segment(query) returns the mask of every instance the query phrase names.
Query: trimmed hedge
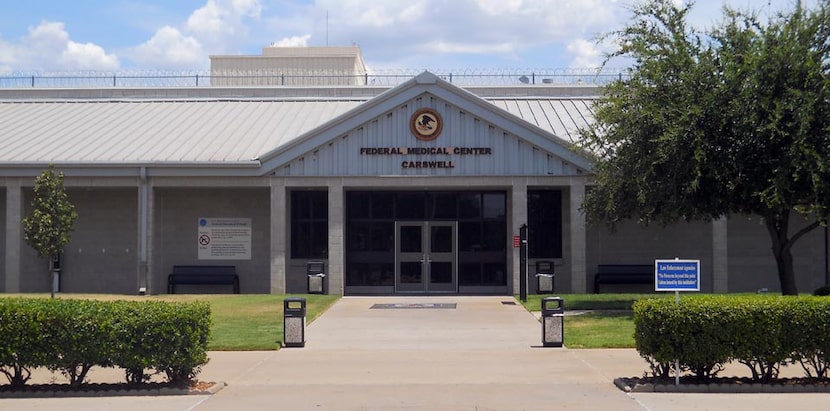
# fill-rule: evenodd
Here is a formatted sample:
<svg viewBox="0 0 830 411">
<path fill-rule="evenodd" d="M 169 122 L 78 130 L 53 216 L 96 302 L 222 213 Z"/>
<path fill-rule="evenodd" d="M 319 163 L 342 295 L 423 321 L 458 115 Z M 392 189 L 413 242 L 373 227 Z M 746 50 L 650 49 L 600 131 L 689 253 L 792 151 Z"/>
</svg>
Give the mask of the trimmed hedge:
<svg viewBox="0 0 830 411">
<path fill-rule="evenodd" d="M 0 299 L 0 373 L 4 374 L 12 386 L 23 386 L 29 379 L 33 368 L 42 367 L 61 372 L 69 378 L 71 386 L 82 385 L 89 370 L 95 366 L 124 368 L 128 383 L 147 382 L 150 370 L 165 374 L 170 383 L 182 383 L 194 378 L 208 360 L 206 351 L 210 327 L 210 309 L 208 304 L 200 302 L 176 303 L 149 301 L 109 301 L 17 298 L 13 299 Z"/>
<path fill-rule="evenodd" d="M 716 375 L 726 363 L 736 361 L 747 366 L 750 370 L 754 381 L 767 382 L 777 378 L 780 365 L 800 362 L 807 377 L 827 380 L 830 361 L 830 299 L 814 297 L 750 296 L 720 296 L 685 296 L 677 305 L 673 299 L 654 299 L 637 301 L 634 305 L 635 341 L 637 350 L 651 365 L 653 374 L 658 377 L 666 377 L 675 360 L 679 360 L 681 371 L 691 371 L 700 381 Z"/>
</svg>

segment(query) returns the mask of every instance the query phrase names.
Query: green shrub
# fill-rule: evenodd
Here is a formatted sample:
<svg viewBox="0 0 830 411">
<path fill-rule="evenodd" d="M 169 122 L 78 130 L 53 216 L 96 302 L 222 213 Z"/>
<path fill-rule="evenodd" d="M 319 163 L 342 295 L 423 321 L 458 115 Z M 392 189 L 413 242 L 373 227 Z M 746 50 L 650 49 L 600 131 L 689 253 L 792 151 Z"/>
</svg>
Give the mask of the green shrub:
<svg viewBox="0 0 830 411">
<path fill-rule="evenodd" d="M 791 361 L 800 363 L 807 377 L 826 380 L 830 369 L 830 305 L 826 298 L 817 297 L 801 298 L 800 303 L 791 308 L 791 314 L 786 323 L 788 327 L 786 335 L 798 342 L 799 349 L 793 353 Z"/>
<path fill-rule="evenodd" d="M 166 374 L 171 383 L 181 383 L 194 378 L 208 359 L 206 350 L 210 327 L 210 309 L 207 303 L 177 303 L 153 302 L 17 299 L 0 299 L 0 369 L 12 385 L 21 386 L 29 379 L 31 368 L 43 366 L 66 375 L 74 387 L 83 384 L 89 370 L 95 366 L 107 367 L 116 366 L 124 368 L 128 383 L 146 382 L 150 369 Z"/>
<path fill-rule="evenodd" d="M 12 299 L 0 299 L 0 371 L 5 375 L 12 386 L 22 386 L 29 380 L 32 368 L 45 366 L 49 363 L 47 359 L 50 354 L 50 347 L 48 346 L 49 336 L 44 326 L 45 322 L 43 307 L 44 300 Z"/>
<path fill-rule="evenodd" d="M 138 307 L 128 307 L 132 315 L 123 318 L 128 320 L 121 323 L 119 339 L 125 354 L 118 356 L 115 362 L 126 370 L 128 382 L 141 382 L 148 377 L 144 370 L 152 368 L 165 374 L 170 382 L 182 383 L 195 377 L 203 365 L 207 363 L 207 345 L 210 327 L 210 309 L 208 303 L 170 303 L 154 302 Z"/>
<path fill-rule="evenodd" d="M 46 326 L 50 334 L 52 346 L 52 355 L 48 368 L 54 371 L 59 371 L 70 379 L 70 385 L 77 386 L 83 384 L 88 373 L 93 366 L 107 367 L 112 366 L 111 360 L 117 349 L 112 339 L 114 318 L 111 308 L 114 304 L 99 301 L 77 300 L 59 300 L 46 306 L 48 322 Z"/>
<path fill-rule="evenodd" d="M 731 358 L 731 351 L 724 340 L 728 337 L 722 327 L 733 327 L 729 312 L 708 309 L 705 300 L 684 299 L 679 306 L 671 299 L 638 300 L 634 305 L 635 341 L 637 350 L 651 363 L 660 367 L 657 376 L 668 377 L 668 367 L 678 359 L 682 370 L 691 370 L 700 380 L 705 380 L 716 375 Z M 715 326 L 721 322 L 721 327 Z"/>
<path fill-rule="evenodd" d="M 725 363 L 736 361 L 747 366 L 751 371 L 753 380 L 765 382 L 775 379 L 782 364 L 800 362 L 808 377 L 827 378 L 830 347 L 830 301 L 813 297 L 804 298 L 771 296 L 720 296 L 686 296 L 677 304 L 669 299 L 642 300 L 634 303 L 635 341 L 638 352 L 651 364 L 653 375 L 660 377 L 667 376 L 669 366 L 675 359 L 679 361 L 682 370 L 688 370 L 704 380 L 717 374 Z"/>
</svg>

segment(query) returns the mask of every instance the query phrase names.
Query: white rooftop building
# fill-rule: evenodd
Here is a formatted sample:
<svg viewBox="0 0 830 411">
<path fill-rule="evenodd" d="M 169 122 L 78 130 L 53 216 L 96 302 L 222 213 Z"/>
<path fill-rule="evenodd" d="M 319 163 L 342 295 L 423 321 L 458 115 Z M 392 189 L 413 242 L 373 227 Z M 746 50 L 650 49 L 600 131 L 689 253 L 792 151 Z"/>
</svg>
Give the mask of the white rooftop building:
<svg viewBox="0 0 830 411">
<path fill-rule="evenodd" d="M 262 56 L 229 55 L 210 56 L 211 66 L 211 85 L 216 86 L 322 86 L 345 85 L 365 85 L 367 70 L 359 47 L 281 47 L 272 45 L 262 48 Z"/>
</svg>

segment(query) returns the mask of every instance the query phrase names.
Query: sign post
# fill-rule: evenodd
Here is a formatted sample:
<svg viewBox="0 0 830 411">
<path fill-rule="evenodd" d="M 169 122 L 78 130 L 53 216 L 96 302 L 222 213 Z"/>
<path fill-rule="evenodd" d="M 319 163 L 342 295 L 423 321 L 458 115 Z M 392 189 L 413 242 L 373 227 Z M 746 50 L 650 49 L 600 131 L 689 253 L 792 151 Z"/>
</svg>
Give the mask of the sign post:
<svg viewBox="0 0 830 411">
<path fill-rule="evenodd" d="M 655 291 L 675 291 L 675 301 L 679 306 L 680 298 L 680 291 L 700 291 L 700 260 L 683 260 L 677 258 L 673 259 L 655 260 Z M 675 383 L 679 386 L 679 360 L 675 360 Z"/>
<path fill-rule="evenodd" d="M 520 249 L 519 247 L 520 255 L 519 259 L 520 263 L 520 298 L 523 303 L 527 302 L 527 264 L 527 225 L 523 224 L 520 228 Z"/>
</svg>

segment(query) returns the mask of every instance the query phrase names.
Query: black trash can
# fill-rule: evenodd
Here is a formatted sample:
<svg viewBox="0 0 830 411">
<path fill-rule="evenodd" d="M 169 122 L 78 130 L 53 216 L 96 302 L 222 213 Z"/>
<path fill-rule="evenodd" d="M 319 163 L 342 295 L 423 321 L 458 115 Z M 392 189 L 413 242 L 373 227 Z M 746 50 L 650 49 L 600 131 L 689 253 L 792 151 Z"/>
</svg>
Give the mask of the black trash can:
<svg viewBox="0 0 830 411">
<path fill-rule="evenodd" d="M 542 318 L 542 342 L 544 347 L 562 347 L 564 340 L 564 306 L 562 298 L 558 297 L 546 297 L 541 300 Z"/>
<path fill-rule="evenodd" d="M 552 294 L 554 291 L 554 279 L 555 275 L 554 270 L 554 262 L 552 261 L 542 260 L 544 261 L 537 261 L 536 266 L 537 294 Z"/>
<path fill-rule="evenodd" d="M 325 264 L 322 262 L 307 262 L 307 290 L 309 294 L 326 294 L 327 290 L 327 284 L 325 270 Z"/>
<path fill-rule="evenodd" d="M 283 345 L 286 347 L 304 347 L 305 343 L 305 338 L 304 334 L 306 310 L 306 300 L 303 298 L 286 298 L 284 301 L 284 328 Z"/>
</svg>

